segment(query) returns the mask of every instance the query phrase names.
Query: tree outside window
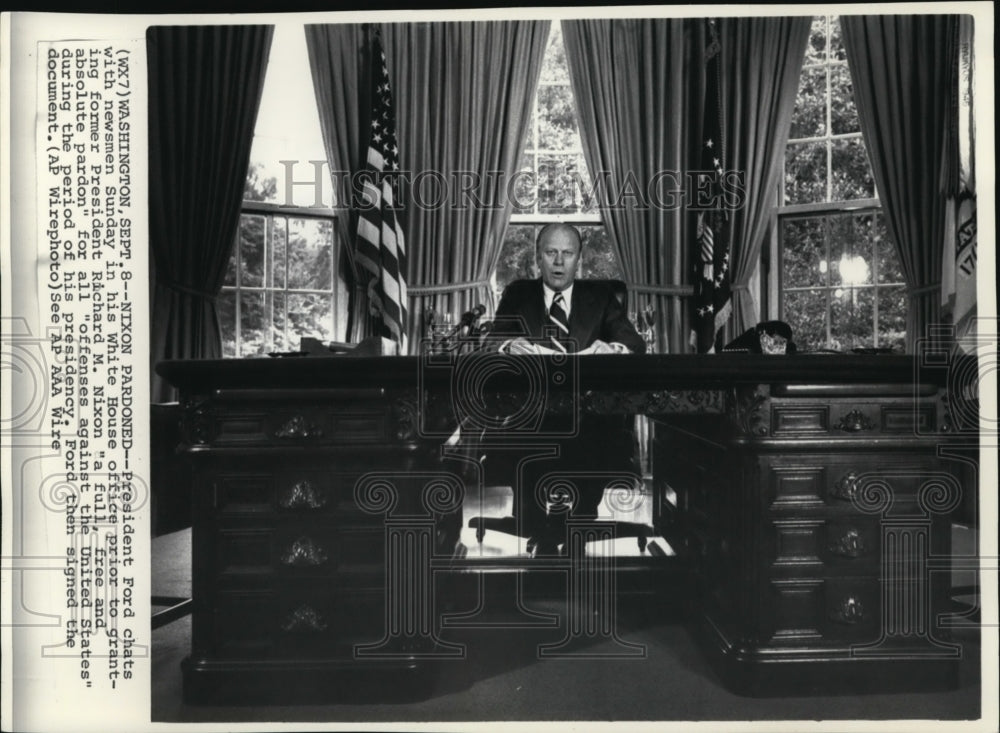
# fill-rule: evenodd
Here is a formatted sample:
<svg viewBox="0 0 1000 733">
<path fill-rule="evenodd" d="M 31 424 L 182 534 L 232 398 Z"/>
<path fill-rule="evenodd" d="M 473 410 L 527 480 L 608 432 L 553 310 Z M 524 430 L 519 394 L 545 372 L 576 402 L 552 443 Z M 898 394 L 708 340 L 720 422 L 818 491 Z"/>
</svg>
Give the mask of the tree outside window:
<svg viewBox="0 0 1000 733">
<path fill-rule="evenodd" d="M 780 317 L 790 324 L 799 348 L 845 350 L 876 347 L 902 350 L 905 342 L 907 295 L 899 259 L 886 230 L 854 102 L 852 84 L 836 15 L 814 19 L 806 52 L 785 159 L 783 184 L 777 211 L 778 233 Z"/>
<path fill-rule="evenodd" d="M 583 240 L 582 278 L 623 278 L 622 270 L 595 203 L 589 195 L 592 190 L 592 182 L 584 159 L 577 112 L 570 80 L 560 25 L 556 21 L 552 26 L 542 64 L 538 88 L 535 97 L 515 195 L 515 206 L 494 275 L 498 295 L 508 283 L 516 279 L 537 277 L 534 250 L 538 230 L 547 223 L 557 221 L 572 223 L 580 229 Z"/>
<path fill-rule="evenodd" d="M 217 304 L 225 357 L 245 357 L 298 350 L 301 337 L 314 337 L 324 341 L 344 340 L 346 332 L 348 294 L 340 263 L 341 248 L 331 209 L 315 208 L 317 192 L 314 186 L 286 186 L 287 166 L 280 161 L 293 161 L 292 181 L 313 180 L 315 170 L 309 161 L 325 159 L 302 25 L 278 25 L 275 31 L 248 170 L 238 234 Z M 326 169 L 319 200 L 332 204 L 332 186 Z M 289 187 L 292 191 L 292 200 L 286 200 Z"/>
</svg>

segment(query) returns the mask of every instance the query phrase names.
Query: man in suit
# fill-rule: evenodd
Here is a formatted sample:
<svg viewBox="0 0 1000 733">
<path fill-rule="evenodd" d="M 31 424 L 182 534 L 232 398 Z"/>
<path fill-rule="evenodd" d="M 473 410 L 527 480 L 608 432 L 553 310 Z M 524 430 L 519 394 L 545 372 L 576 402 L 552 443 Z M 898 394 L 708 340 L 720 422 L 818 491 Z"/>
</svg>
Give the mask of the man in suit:
<svg viewBox="0 0 1000 733">
<path fill-rule="evenodd" d="M 496 311 L 493 337 L 505 338 L 499 349 L 509 354 L 534 354 L 552 351 L 593 354 L 645 353 L 645 343 L 632 324 L 610 285 L 599 281 L 576 280 L 583 242 L 577 229 L 569 224 L 553 223 L 541 229 L 536 244 L 536 260 L 540 273 L 539 279 L 515 281 L 507 286 Z M 559 446 L 559 458 L 529 462 L 518 472 L 520 480 L 515 490 L 515 511 L 520 517 L 522 531 L 530 535 L 529 547 L 546 554 L 554 551 L 565 535 L 565 528 L 559 518 L 549 514 L 536 498 L 536 484 L 547 474 L 558 473 L 573 474 L 578 497 L 571 514 L 576 518 L 595 518 L 602 498 L 605 482 L 596 478 L 581 478 L 581 474 L 597 471 L 634 471 L 635 440 L 630 416 L 584 415 L 580 416 L 577 435 L 568 438 L 546 439 L 544 430 L 538 440 Z M 566 417 L 552 416 L 550 424 Z"/>
</svg>

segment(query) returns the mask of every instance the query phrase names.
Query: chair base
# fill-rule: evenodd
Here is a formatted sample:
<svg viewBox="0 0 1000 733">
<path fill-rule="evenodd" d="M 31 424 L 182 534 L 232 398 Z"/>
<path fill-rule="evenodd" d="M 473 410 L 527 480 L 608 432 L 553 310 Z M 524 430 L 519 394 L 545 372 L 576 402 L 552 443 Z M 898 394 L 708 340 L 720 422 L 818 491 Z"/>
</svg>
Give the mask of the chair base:
<svg viewBox="0 0 1000 733">
<path fill-rule="evenodd" d="M 534 549 L 533 545 L 537 541 L 535 537 L 523 534 L 518 525 L 517 518 L 513 516 L 497 517 L 486 517 L 479 516 L 469 519 L 468 527 L 476 530 L 476 541 L 482 543 L 487 529 L 518 537 L 528 537 L 529 541 L 527 548 L 527 553 L 532 554 Z M 638 546 L 640 552 L 645 552 L 648 544 L 648 540 L 654 533 L 653 528 L 647 524 L 615 520 L 607 522 L 613 527 L 615 537 L 636 537 Z"/>
</svg>

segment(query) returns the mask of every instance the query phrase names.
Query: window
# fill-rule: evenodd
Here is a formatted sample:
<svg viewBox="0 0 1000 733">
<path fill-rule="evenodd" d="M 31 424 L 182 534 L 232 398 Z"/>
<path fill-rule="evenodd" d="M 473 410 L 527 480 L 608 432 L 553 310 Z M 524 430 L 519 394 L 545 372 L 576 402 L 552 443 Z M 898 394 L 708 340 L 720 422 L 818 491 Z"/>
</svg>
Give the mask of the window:
<svg viewBox="0 0 1000 733">
<path fill-rule="evenodd" d="M 333 202 L 328 166 L 323 167 L 325 178 L 320 186 L 301 184 L 314 181 L 314 168 L 308 161 L 326 161 L 302 25 L 279 23 L 276 27 L 257 121 L 237 238 L 218 302 L 224 357 L 260 356 L 275 351 L 297 351 L 303 335 L 327 341 L 345 339 L 348 293 L 341 267 L 341 249 L 332 209 L 316 206 L 316 202 Z"/>
<path fill-rule="evenodd" d="M 784 175 L 777 220 L 779 316 L 791 325 L 797 345 L 802 349 L 847 350 L 860 347 L 903 349 L 905 339 L 907 295 L 897 253 L 888 236 L 861 133 L 848 65 L 842 43 L 838 17 L 817 17 L 812 23 L 785 159 Z"/>
<path fill-rule="evenodd" d="M 593 189 L 583 154 L 577 115 L 559 22 L 555 20 L 552 25 L 544 56 L 520 170 L 519 185 L 515 192 L 515 205 L 495 274 L 498 294 L 511 280 L 536 276 L 534 250 L 538 230 L 547 223 L 559 220 L 577 225 L 583 237 L 583 259 L 580 275 L 585 278 L 622 278 L 622 271 L 594 201 L 587 195 Z"/>
</svg>

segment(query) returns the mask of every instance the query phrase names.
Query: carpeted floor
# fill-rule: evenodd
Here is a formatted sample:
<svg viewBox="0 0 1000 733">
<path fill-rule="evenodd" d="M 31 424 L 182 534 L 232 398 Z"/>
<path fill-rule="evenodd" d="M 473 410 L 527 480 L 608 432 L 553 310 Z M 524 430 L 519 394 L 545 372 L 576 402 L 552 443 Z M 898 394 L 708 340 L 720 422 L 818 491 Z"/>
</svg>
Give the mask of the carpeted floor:
<svg viewBox="0 0 1000 733">
<path fill-rule="evenodd" d="M 180 661 L 188 654 L 191 628 L 189 616 L 153 631 L 152 721 L 273 722 L 277 721 L 372 722 L 567 720 L 571 721 L 700 721 L 853 720 L 962 720 L 980 717 L 979 640 L 977 629 L 959 630 L 954 637 L 963 647 L 961 686 L 951 692 L 753 699 L 735 695 L 724 688 L 684 625 L 672 614 L 643 603 L 626 603 L 619 613 L 618 634 L 621 641 L 645 646 L 645 657 L 630 659 L 599 658 L 620 648 L 610 639 L 587 646 L 587 658 L 539 659 L 537 645 L 560 641 L 567 627 L 558 603 L 536 601 L 533 610 L 552 613 L 559 619 L 556 627 L 528 629 L 464 629 L 448 632 L 448 640 L 466 644 L 466 658 L 442 663 L 435 673 L 430 696 L 415 702 L 281 706 L 196 706 L 182 702 Z M 182 596 L 189 594 L 190 532 L 181 531 L 153 539 L 153 593 Z M 911 730 L 909 724 L 899 723 L 886 730 Z"/>
</svg>

